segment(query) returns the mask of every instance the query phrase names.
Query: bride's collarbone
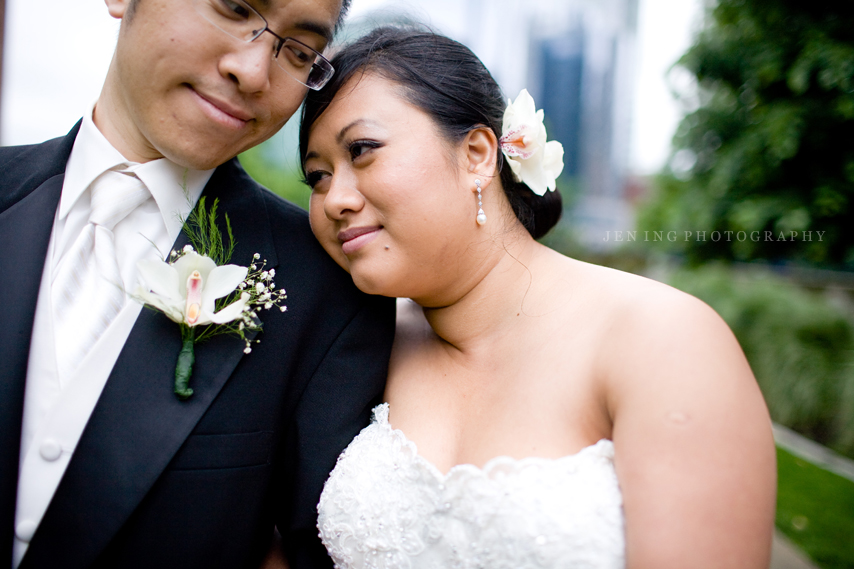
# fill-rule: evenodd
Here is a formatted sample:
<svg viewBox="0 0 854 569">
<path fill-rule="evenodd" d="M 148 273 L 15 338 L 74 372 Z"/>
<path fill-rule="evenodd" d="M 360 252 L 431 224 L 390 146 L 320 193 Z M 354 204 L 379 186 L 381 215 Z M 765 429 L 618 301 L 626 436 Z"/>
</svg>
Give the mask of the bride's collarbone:
<svg viewBox="0 0 854 569">
<path fill-rule="evenodd" d="M 576 401 L 594 398 L 600 387 L 597 381 L 595 353 L 591 340 L 576 328 L 568 330 L 546 330 L 551 341 L 543 341 L 543 337 L 522 334 L 484 343 L 461 350 L 435 337 L 406 338 L 395 342 L 388 377 L 387 393 L 406 395 L 412 393 L 418 398 L 440 396 L 450 405 L 455 400 L 478 406 L 480 401 L 491 401 L 497 404 L 517 406 L 526 401 L 533 407 L 554 402 L 572 412 L 576 411 Z"/>
<path fill-rule="evenodd" d="M 390 364 L 389 380 L 464 389 L 472 388 L 481 390 L 510 389 L 520 385 L 526 389 L 565 391 L 568 386 L 593 381 L 594 375 L 592 369 L 594 352 L 589 339 L 581 338 L 577 331 L 541 329 L 542 334 L 517 333 L 503 337 L 473 342 L 462 348 L 451 345 L 436 337 L 397 337 Z"/>
</svg>

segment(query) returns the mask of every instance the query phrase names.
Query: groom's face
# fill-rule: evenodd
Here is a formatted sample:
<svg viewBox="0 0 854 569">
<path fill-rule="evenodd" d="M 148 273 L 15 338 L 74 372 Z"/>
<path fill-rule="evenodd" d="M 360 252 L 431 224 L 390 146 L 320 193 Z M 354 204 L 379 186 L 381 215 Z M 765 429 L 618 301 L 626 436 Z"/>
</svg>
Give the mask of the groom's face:
<svg viewBox="0 0 854 569">
<path fill-rule="evenodd" d="M 290 118 L 304 98 L 307 88 L 283 71 L 272 57 L 275 38 L 266 32 L 250 44 L 232 37 L 203 17 L 203 3 L 214 3 L 216 9 L 236 9 L 231 0 L 137 0 L 129 11 L 130 0 L 105 0 L 112 15 L 123 19 L 115 56 L 107 81 L 115 96 L 111 98 L 113 109 L 96 108 L 96 123 L 101 112 L 110 114 L 117 136 L 126 144 L 125 155 L 138 161 L 167 157 L 178 164 L 198 169 L 212 168 L 269 138 Z M 248 0 L 249 4 L 264 16 L 271 30 L 282 37 L 292 37 L 322 53 L 329 41 L 341 8 L 341 0 Z"/>
</svg>

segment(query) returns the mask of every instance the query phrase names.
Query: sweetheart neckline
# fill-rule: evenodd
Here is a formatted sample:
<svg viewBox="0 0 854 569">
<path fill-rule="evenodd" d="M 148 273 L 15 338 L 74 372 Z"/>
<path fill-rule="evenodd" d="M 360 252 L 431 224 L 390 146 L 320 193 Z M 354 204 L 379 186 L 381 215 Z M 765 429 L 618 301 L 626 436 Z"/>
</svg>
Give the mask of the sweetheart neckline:
<svg viewBox="0 0 854 569">
<path fill-rule="evenodd" d="M 482 467 L 469 463 L 454 464 L 446 473 L 442 473 L 434 464 L 422 456 L 418 451 L 416 443 L 410 440 L 402 430 L 393 428 L 388 420 L 389 404 L 385 402 L 373 408 L 373 415 L 375 424 L 384 427 L 394 435 L 399 438 L 403 445 L 409 448 L 417 462 L 426 468 L 442 484 L 446 483 L 456 472 L 467 472 L 478 477 L 489 478 L 491 473 L 500 465 L 510 465 L 520 468 L 533 464 L 546 465 L 556 465 L 575 462 L 584 456 L 591 453 L 613 459 L 613 441 L 603 438 L 595 443 L 584 447 L 575 453 L 555 458 L 551 458 L 531 456 L 518 459 L 505 455 L 496 456 L 488 460 Z"/>
</svg>

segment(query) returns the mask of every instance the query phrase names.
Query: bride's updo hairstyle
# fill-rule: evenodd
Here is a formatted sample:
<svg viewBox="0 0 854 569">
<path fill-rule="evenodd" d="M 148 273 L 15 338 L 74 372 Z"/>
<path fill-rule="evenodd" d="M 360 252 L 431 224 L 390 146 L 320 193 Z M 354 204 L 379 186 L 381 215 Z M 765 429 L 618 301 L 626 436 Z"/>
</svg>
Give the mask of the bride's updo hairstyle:
<svg viewBox="0 0 854 569">
<path fill-rule="evenodd" d="M 501 138 L 503 117 L 507 102 L 496 82 L 484 65 L 468 48 L 456 41 L 434 33 L 415 29 L 385 26 L 378 28 L 339 51 L 331 61 L 336 73 L 320 91 L 309 91 L 304 107 L 300 132 L 300 159 L 304 166 L 310 129 L 329 105 L 343 85 L 356 74 L 371 72 L 402 86 L 406 100 L 429 115 L 450 143 L 459 144 L 470 131 L 485 126 L 494 131 L 496 139 Z M 497 153 L 501 184 L 517 218 L 534 238 L 541 238 L 559 221 L 562 211 L 561 197 L 557 191 L 547 191 L 543 197 L 538 196 L 524 184 L 516 181 L 510 167 L 499 148 Z"/>
</svg>

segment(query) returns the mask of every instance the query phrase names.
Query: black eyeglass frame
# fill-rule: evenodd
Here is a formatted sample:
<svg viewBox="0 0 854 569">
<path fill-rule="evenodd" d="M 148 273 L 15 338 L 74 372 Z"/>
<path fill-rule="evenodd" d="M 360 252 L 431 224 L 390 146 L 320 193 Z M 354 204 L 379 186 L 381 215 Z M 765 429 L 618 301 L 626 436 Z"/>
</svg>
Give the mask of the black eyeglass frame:
<svg viewBox="0 0 854 569">
<path fill-rule="evenodd" d="M 264 23 L 264 27 L 259 30 L 253 30 L 250 39 L 243 39 L 231 34 L 203 16 L 206 21 L 230 37 L 249 43 L 254 42 L 266 32 L 270 33 L 277 41 L 274 47 L 273 59 L 279 67 L 295 80 L 312 90 L 320 90 L 327 84 L 334 74 L 335 70 L 329 61 L 320 53 L 313 48 L 292 37 L 282 37 L 271 30 L 265 17 L 252 6 L 243 0 L 230 0 L 230 2 L 241 5 L 250 11 Z M 279 54 L 287 41 L 293 42 L 315 54 L 316 58 L 305 82 L 295 77 L 279 63 Z M 313 85 L 309 84 L 312 72 L 316 68 L 320 70 L 321 78 Z M 193 3 L 198 4 L 200 0 L 197 0 Z"/>
</svg>

